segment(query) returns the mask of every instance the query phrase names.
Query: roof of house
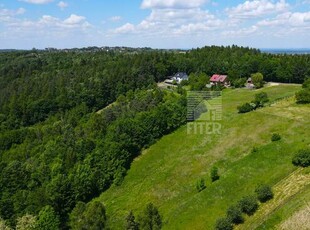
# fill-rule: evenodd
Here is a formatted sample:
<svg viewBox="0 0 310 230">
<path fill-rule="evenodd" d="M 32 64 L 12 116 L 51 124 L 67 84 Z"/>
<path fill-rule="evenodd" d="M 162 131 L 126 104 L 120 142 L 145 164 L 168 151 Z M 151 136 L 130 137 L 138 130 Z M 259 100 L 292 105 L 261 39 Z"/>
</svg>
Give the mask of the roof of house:
<svg viewBox="0 0 310 230">
<path fill-rule="evenodd" d="M 189 76 L 185 73 L 183 72 L 180 72 L 176 73 L 174 77 L 184 79 L 184 78 L 187 79 L 188 77 Z"/>
<path fill-rule="evenodd" d="M 213 82 L 223 82 L 227 79 L 227 75 L 223 75 L 215 74 L 211 77 L 210 81 Z"/>
</svg>

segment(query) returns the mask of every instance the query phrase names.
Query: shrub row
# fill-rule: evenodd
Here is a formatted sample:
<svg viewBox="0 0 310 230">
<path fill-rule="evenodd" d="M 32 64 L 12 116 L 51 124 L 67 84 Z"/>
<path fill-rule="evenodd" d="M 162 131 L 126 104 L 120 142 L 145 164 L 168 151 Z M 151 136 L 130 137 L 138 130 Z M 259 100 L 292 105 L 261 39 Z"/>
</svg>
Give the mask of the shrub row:
<svg viewBox="0 0 310 230">
<path fill-rule="evenodd" d="M 222 218 L 219 218 L 216 222 L 215 229 L 218 230 L 232 230 L 234 226 L 234 225 L 241 224 L 245 221 L 244 220 L 243 213 L 248 215 L 249 216 L 253 215 L 257 210 L 259 206 L 258 200 L 262 203 L 263 203 L 273 198 L 273 193 L 271 187 L 268 185 L 259 185 L 255 190 L 255 195 L 249 195 L 245 196 L 235 204 L 230 206 L 227 210 L 226 213 L 226 217 Z"/>
<path fill-rule="evenodd" d="M 248 102 L 242 105 L 237 107 L 239 113 L 246 113 L 261 107 L 264 107 L 267 102 L 269 101 L 267 93 L 263 92 L 257 94 L 255 94 L 255 98 L 252 102 L 248 103 Z"/>
</svg>

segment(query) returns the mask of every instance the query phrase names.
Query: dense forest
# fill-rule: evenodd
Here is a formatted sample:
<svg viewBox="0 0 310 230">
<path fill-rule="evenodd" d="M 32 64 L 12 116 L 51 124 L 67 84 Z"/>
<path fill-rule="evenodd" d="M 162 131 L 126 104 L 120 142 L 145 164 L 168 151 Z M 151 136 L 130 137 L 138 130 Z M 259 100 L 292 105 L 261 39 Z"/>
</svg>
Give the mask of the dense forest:
<svg viewBox="0 0 310 230">
<path fill-rule="evenodd" d="M 16 51 L 0 53 L 0 217 L 5 220 L 7 225 L 15 227 L 18 219 L 28 214 L 34 215 L 42 222 L 49 218 L 57 219 L 53 226 L 63 229 L 74 228 L 69 220 L 69 215 L 77 204 L 88 202 L 111 186 L 120 184 L 135 157 L 161 137 L 173 131 L 186 122 L 186 94 L 183 90 L 173 91 L 159 89 L 156 84 L 179 71 L 193 73 L 191 78 L 202 76 L 209 76 L 215 73 L 227 74 L 233 83 L 259 72 L 263 74 L 265 81 L 300 83 L 310 74 L 310 55 L 280 55 L 261 53 L 259 50 L 234 46 L 230 47 L 217 47 L 213 46 L 183 52 L 159 50 L 144 50 L 129 53 L 99 51 L 95 52 L 79 50 L 69 51 Z"/>
</svg>

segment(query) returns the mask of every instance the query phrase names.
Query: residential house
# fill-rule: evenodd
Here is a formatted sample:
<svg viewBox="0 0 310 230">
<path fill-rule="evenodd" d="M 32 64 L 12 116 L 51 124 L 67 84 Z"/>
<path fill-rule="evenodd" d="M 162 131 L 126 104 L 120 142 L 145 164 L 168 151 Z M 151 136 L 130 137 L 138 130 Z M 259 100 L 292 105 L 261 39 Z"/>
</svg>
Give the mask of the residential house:
<svg viewBox="0 0 310 230">
<path fill-rule="evenodd" d="M 230 82 L 228 81 L 228 77 L 229 76 L 225 75 L 214 74 L 210 79 L 210 84 L 213 85 L 221 85 L 225 87 L 229 87 L 230 86 Z"/>
<path fill-rule="evenodd" d="M 182 72 L 179 72 L 177 73 L 173 76 L 169 77 L 169 79 L 167 79 L 166 78 L 165 83 L 172 84 L 175 82 L 176 84 L 180 84 L 183 80 L 188 80 L 188 75 L 186 73 Z"/>
</svg>

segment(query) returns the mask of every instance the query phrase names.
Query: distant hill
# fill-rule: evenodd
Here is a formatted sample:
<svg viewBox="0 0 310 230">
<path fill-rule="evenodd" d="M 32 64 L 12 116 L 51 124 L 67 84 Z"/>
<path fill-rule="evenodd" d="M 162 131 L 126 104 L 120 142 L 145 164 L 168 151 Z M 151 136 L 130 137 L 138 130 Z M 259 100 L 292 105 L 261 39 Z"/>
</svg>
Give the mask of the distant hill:
<svg viewBox="0 0 310 230">
<path fill-rule="evenodd" d="M 268 49 L 262 49 L 260 50 L 264 53 L 279 54 L 310 54 L 310 48 L 295 49 L 291 48 L 293 49 L 274 49 L 270 48 Z"/>
<path fill-rule="evenodd" d="M 9 52 L 19 51 L 16 49 L 0 49 L 1 54 L 2 53 Z"/>
</svg>

